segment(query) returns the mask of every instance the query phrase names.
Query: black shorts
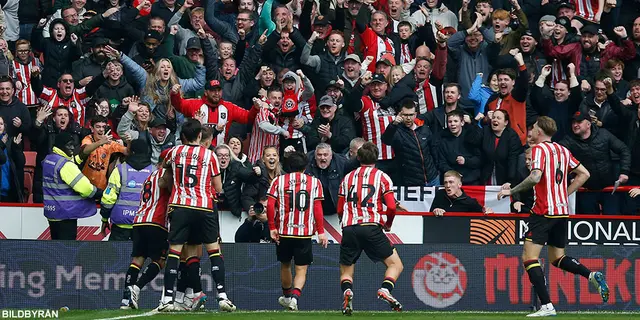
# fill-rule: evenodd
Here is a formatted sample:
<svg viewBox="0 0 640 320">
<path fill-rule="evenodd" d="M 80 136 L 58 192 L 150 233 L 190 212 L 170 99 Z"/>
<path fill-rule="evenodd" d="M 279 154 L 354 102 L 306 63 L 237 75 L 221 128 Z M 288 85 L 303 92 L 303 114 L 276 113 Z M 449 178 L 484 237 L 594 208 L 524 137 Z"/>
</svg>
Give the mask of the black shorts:
<svg viewBox="0 0 640 320">
<path fill-rule="evenodd" d="M 528 231 L 525 235 L 525 240 L 541 245 L 547 245 L 559 248 L 565 248 L 568 237 L 568 217 L 549 218 L 541 215 L 531 214 L 528 219 Z"/>
<path fill-rule="evenodd" d="M 203 210 L 192 208 L 174 206 L 170 206 L 168 211 L 170 224 L 169 231 L 168 240 L 170 244 L 200 244 L 217 243 L 219 236 L 219 224 L 217 210 Z"/>
<path fill-rule="evenodd" d="M 311 238 L 294 238 L 280 237 L 279 244 L 276 244 L 276 249 L 277 261 L 287 263 L 293 259 L 295 264 L 299 266 L 309 265 L 313 262 L 312 243 Z"/>
<path fill-rule="evenodd" d="M 355 264 L 359 258 L 363 250 L 370 259 L 375 262 L 382 261 L 391 256 L 394 252 L 394 248 L 382 230 L 382 226 L 377 225 L 358 225 L 348 226 L 343 228 L 341 245 L 340 246 L 340 264 L 349 266 Z"/>
<path fill-rule="evenodd" d="M 131 256 L 134 257 L 140 257 L 149 258 L 156 262 L 166 255 L 168 248 L 167 235 L 167 231 L 159 227 L 150 225 L 141 225 L 139 226 L 134 226 L 132 230 L 133 249 Z"/>
</svg>

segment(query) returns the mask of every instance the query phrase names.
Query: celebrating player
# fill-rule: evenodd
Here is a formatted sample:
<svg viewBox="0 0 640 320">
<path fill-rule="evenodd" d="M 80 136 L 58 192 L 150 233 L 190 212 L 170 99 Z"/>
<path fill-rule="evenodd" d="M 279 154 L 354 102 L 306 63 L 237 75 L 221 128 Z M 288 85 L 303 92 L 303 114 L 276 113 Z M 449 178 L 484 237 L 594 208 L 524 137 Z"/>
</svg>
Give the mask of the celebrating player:
<svg viewBox="0 0 640 320">
<path fill-rule="evenodd" d="M 340 251 L 341 288 L 343 292 L 343 301 L 342 310 L 344 315 L 351 315 L 352 311 L 354 265 L 364 250 L 368 257 L 374 262 L 381 261 L 387 266 L 384 280 L 381 287 L 377 292 L 378 298 L 387 302 L 394 311 L 402 311 L 402 306 L 391 294 L 396 281 L 403 269 L 403 265 L 397 252 L 381 229 L 390 230 L 396 211 L 396 204 L 393 191 L 393 185 L 389 176 L 374 166 L 378 158 L 378 149 L 372 142 L 365 142 L 357 153 L 357 157 L 361 164 L 359 168 L 347 174 L 341 184 L 339 189 L 337 210 L 340 217 L 343 230 Z M 387 222 L 383 216 L 383 203 L 387 208 Z"/>
<path fill-rule="evenodd" d="M 184 245 L 192 234 L 197 234 L 207 250 L 211 263 L 211 273 L 217 289 L 220 309 L 224 311 L 233 311 L 237 308 L 228 298 L 225 291 L 225 266 L 220 252 L 219 237 L 219 225 L 217 211 L 214 205 L 215 201 L 214 188 L 216 193 L 222 191 L 222 185 L 218 160 L 212 151 L 199 145 L 202 135 L 202 125 L 198 120 L 188 119 L 183 125 L 181 134 L 183 145 L 172 148 L 167 157 L 165 164 L 166 170 L 161 180 L 161 186 L 172 185 L 173 187 L 169 203 L 169 212 L 170 226 L 168 238 L 170 246 L 165 273 L 164 294 L 157 311 L 175 311 L 173 297 L 174 286 L 177 276 L 181 253 Z"/>
<path fill-rule="evenodd" d="M 322 184 L 318 179 L 303 173 L 307 164 L 307 157 L 303 154 L 295 152 L 286 157 L 286 161 L 292 173 L 282 175 L 274 179 L 269 189 L 268 196 L 267 214 L 271 237 L 275 241 L 277 258 L 281 263 L 280 271 L 283 294 L 278 301 L 282 306 L 291 310 L 298 310 L 298 301 L 305 283 L 308 266 L 313 262 L 312 245 L 311 237 L 317 230 L 318 240 L 326 249 L 328 241 L 324 233 L 322 204 L 323 196 Z M 295 277 L 292 282 L 291 259 L 295 261 Z"/>
<path fill-rule="evenodd" d="M 164 266 L 166 253 L 168 246 L 167 240 L 168 226 L 166 216 L 170 190 L 159 187 L 159 179 L 164 174 L 163 159 L 168 152 L 163 152 L 158 163 L 158 170 L 154 171 L 144 182 L 140 200 L 140 207 L 134 219 L 132 235 L 133 244 L 132 261 L 125 278 L 125 289 L 121 309 L 138 309 L 139 293 L 146 284 L 153 280 Z M 150 258 L 152 262 L 148 265 L 138 280 L 138 273 L 146 258 Z"/>
<path fill-rule="evenodd" d="M 532 129 L 531 135 L 536 144 L 532 149 L 531 173 L 524 181 L 513 188 L 505 187 L 498 194 L 498 199 L 533 188 L 535 201 L 528 223 L 529 230 L 526 234 L 523 252 L 523 263 L 534 289 L 542 304 L 541 309 L 527 316 L 532 317 L 555 316 L 556 312 L 550 298 L 546 285 L 545 276 L 539 261 L 539 255 L 544 245 L 548 243 L 548 254 L 553 266 L 587 278 L 596 287 L 604 302 L 608 301 L 609 290 L 602 272 L 592 272 L 574 258 L 565 255 L 565 247 L 567 240 L 567 223 L 569 212 L 569 205 L 568 196 L 574 193 L 586 182 L 590 175 L 586 168 L 580 164 L 566 148 L 550 140 L 558 129 L 554 120 L 545 116 L 538 118 Z M 567 188 L 568 172 L 577 174 L 571 183 Z"/>
</svg>

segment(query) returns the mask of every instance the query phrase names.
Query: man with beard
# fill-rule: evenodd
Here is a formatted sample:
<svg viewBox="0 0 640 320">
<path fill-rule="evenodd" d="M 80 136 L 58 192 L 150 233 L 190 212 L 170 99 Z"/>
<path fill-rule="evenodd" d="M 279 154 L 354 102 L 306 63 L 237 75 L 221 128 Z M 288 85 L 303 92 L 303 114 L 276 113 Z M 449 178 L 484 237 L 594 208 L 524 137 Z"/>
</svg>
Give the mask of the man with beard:
<svg viewBox="0 0 640 320">
<path fill-rule="evenodd" d="M 471 119 L 468 113 L 458 104 L 461 97 L 460 92 L 460 86 L 456 83 L 449 83 L 444 85 L 444 99 L 445 103 L 443 107 L 436 108 L 425 114 L 418 114 L 418 121 L 424 121 L 426 125 L 430 128 L 433 134 L 439 135 L 444 130 L 448 128 L 447 115 L 453 111 L 457 111 L 463 114 L 463 120 L 468 123 L 470 123 Z"/>
<path fill-rule="evenodd" d="M 17 91 L 17 96 L 22 103 L 29 107 L 39 105 L 39 99 L 33 91 L 31 83 L 31 78 L 35 76 L 37 77 L 42 69 L 40 60 L 35 58 L 32 52 L 30 42 L 27 40 L 21 39 L 16 42 L 16 56 L 12 63 L 16 74 L 15 82 Z"/>
<path fill-rule="evenodd" d="M 345 44 L 343 36 L 340 31 L 332 31 L 327 38 L 326 45 L 327 50 L 317 55 L 311 55 L 312 46 L 320 34 L 314 31 L 304 48 L 300 59 L 301 63 L 311 68 L 317 75 L 312 80 L 315 91 L 323 93 L 331 80 L 335 80 L 342 72 L 342 66 L 347 54 L 343 49 Z"/>
<path fill-rule="evenodd" d="M 555 142 L 563 140 L 564 136 L 571 133 L 570 120 L 572 116 L 579 108 L 582 97 L 580 87 L 575 72 L 575 67 L 571 62 L 568 66 L 569 82 L 565 80 L 559 81 L 553 89 L 553 99 L 543 92 L 545 89 L 546 78 L 551 74 L 551 65 L 544 66 L 531 91 L 531 102 L 533 107 L 539 116 L 547 116 L 553 119 L 557 125 L 557 130 L 551 140 Z"/>
<path fill-rule="evenodd" d="M 481 170 L 482 166 L 481 153 L 481 148 L 477 145 L 472 145 L 466 135 L 474 134 L 474 132 L 463 127 L 465 125 L 464 116 L 461 112 L 455 110 L 447 114 L 448 130 L 441 131 L 438 147 L 438 159 L 436 162 L 442 175 L 451 170 L 455 170 L 461 174 L 463 178 L 463 182 L 468 185 L 484 184 L 481 180 Z"/>
<path fill-rule="evenodd" d="M 444 173 L 444 189 L 440 189 L 436 191 L 431 207 L 429 211 L 434 213 L 435 217 L 442 217 L 447 212 L 459 212 L 492 213 L 490 208 L 484 208 L 476 199 L 469 196 L 462 190 L 462 181 L 463 175 L 456 171 L 451 170 Z"/>
<path fill-rule="evenodd" d="M 78 87 L 84 87 L 95 77 L 102 73 L 103 66 L 107 59 L 107 56 L 104 51 L 105 46 L 109 44 L 108 39 L 97 37 L 92 40 L 92 46 L 90 50 L 90 54 L 84 55 L 81 59 L 74 62 L 72 66 L 72 77 L 76 81 L 75 85 Z"/>
<path fill-rule="evenodd" d="M 36 166 L 34 174 L 33 195 L 34 203 L 43 203 L 42 182 L 42 162 L 47 155 L 51 152 L 54 146 L 56 137 L 63 132 L 70 134 L 73 140 L 74 146 L 74 154 L 78 154 L 81 140 L 91 132 L 87 129 L 81 128 L 77 123 L 73 122 L 73 118 L 70 110 L 64 106 L 60 106 L 53 111 L 51 107 L 45 105 L 38 109 L 34 123 L 33 130 L 30 130 L 29 137 L 37 152 L 36 159 Z M 77 156 L 72 159 L 79 165 L 83 161 Z"/>
<path fill-rule="evenodd" d="M 200 99 L 183 99 L 181 95 L 181 85 L 175 84 L 171 90 L 171 103 L 175 109 L 186 117 L 193 118 L 197 118 L 204 125 L 211 126 L 222 127 L 222 131 L 212 140 L 212 145 L 215 146 L 225 143 L 228 130 L 233 122 L 237 122 L 243 124 L 247 124 L 250 119 L 255 119 L 258 110 L 255 106 L 250 112 L 232 103 L 222 99 L 223 91 L 220 81 L 216 80 L 210 80 L 205 85 L 205 89 L 204 96 Z"/>
<path fill-rule="evenodd" d="M 338 78 L 343 81 L 345 94 L 348 95 L 353 89 L 356 85 L 361 75 L 361 60 L 359 56 L 355 54 L 350 54 L 345 57 L 343 64 L 343 73 Z"/>
<path fill-rule="evenodd" d="M 318 104 L 318 108 L 320 116 L 316 116 L 310 124 L 305 124 L 300 130 L 307 138 L 307 144 L 310 149 L 321 143 L 328 143 L 336 153 L 343 153 L 347 149 L 350 142 L 356 136 L 352 121 L 348 118 L 344 116 L 336 114 L 337 106 L 333 98 L 325 94 L 320 100 Z"/>
<path fill-rule="evenodd" d="M 122 145 L 114 141 L 111 134 L 111 130 L 108 126 L 108 119 L 98 115 L 91 120 L 91 128 L 92 134 L 87 136 L 82 140 L 81 147 L 81 156 L 87 160 L 82 171 L 85 176 L 87 176 L 93 185 L 103 190 L 107 187 L 107 174 L 111 160 L 111 156 L 119 152 L 124 155 L 128 155 L 128 149 Z"/>
<path fill-rule="evenodd" d="M 260 109 L 254 120 L 250 140 L 248 155 L 248 161 L 255 164 L 262 155 L 262 150 L 268 146 L 273 146 L 279 149 L 280 141 L 280 134 L 285 138 L 291 137 L 289 131 L 280 126 L 278 121 L 282 100 L 282 90 L 277 87 L 273 87 L 268 91 L 267 96 L 269 103 L 261 100 L 257 98 L 253 98 L 254 105 Z"/>
</svg>

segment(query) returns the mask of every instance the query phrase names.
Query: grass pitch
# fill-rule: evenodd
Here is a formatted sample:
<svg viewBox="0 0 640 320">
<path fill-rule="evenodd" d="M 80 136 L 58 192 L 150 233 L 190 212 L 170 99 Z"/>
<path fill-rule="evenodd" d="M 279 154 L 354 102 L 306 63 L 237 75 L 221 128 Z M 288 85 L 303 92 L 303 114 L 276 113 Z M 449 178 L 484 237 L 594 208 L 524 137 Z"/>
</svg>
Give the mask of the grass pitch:
<svg viewBox="0 0 640 320">
<path fill-rule="evenodd" d="M 141 311 L 99 310 L 89 311 L 79 310 L 60 313 L 60 319 L 86 319 L 117 320 L 131 319 L 136 320 L 159 319 L 181 319 L 194 320 L 218 318 L 222 319 L 243 320 L 314 320 L 337 319 L 373 319 L 396 320 L 490 320 L 525 319 L 526 313 L 490 312 L 422 312 L 413 311 L 400 313 L 394 312 L 356 312 L 350 317 L 343 316 L 340 311 L 298 312 L 270 311 L 223 313 L 214 312 L 174 313 L 158 313 L 151 311 Z M 623 319 L 640 319 L 640 313 L 627 313 L 605 312 L 582 313 L 560 312 L 555 319 L 572 320 L 600 320 L 604 318 L 608 320 Z"/>
</svg>

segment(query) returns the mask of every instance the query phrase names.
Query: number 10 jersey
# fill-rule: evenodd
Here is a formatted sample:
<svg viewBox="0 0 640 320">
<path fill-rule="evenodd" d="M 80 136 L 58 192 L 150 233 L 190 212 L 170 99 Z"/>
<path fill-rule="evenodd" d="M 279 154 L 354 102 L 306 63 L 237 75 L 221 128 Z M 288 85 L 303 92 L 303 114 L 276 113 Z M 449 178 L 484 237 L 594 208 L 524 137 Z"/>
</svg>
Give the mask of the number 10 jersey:
<svg viewBox="0 0 640 320">
<path fill-rule="evenodd" d="M 315 222 L 316 207 L 315 202 L 323 200 L 323 189 L 320 180 L 314 177 L 301 173 L 289 173 L 275 178 L 272 182 L 268 192 L 268 196 L 276 199 L 274 220 L 276 229 L 280 235 L 288 236 L 305 237 L 312 236 L 315 232 L 316 227 Z"/>
<path fill-rule="evenodd" d="M 383 213 L 384 195 L 393 191 L 393 184 L 391 178 L 382 171 L 373 167 L 359 167 L 359 168 L 347 174 L 340 185 L 338 196 L 344 198 L 343 213 L 341 223 L 343 228 L 348 226 L 362 224 L 376 224 L 385 225 L 385 219 Z"/>
<path fill-rule="evenodd" d="M 220 174 L 219 163 L 217 157 L 211 150 L 199 146 L 181 145 L 172 148 L 167 157 L 167 164 L 171 166 L 173 177 L 172 193 L 170 198 L 169 205 L 205 210 L 213 210 L 213 206 L 215 198 L 215 192 L 212 185 L 212 178 Z"/>
</svg>

